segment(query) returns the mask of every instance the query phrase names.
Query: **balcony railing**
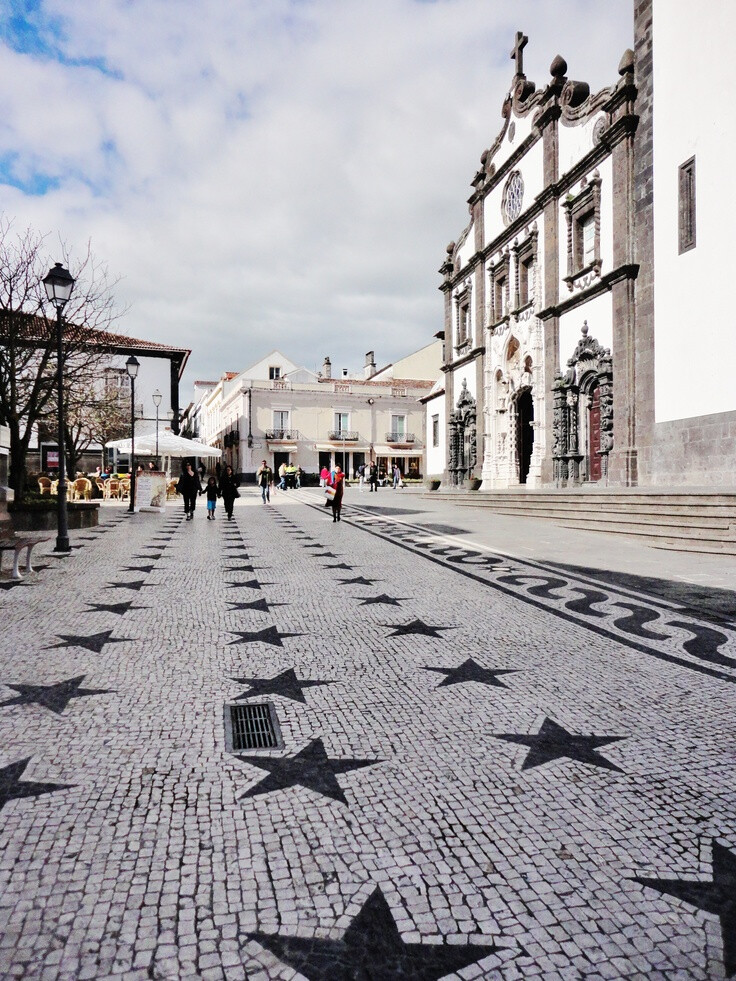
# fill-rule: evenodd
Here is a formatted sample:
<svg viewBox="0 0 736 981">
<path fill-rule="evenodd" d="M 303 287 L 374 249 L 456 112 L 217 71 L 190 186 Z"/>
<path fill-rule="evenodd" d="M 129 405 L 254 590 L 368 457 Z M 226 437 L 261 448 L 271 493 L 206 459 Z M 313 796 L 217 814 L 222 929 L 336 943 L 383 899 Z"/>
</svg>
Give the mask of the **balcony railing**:
<svg viewBox="0 0 736 981">
<path fill-rule="evenodd" d="M 333 430 L 328 433 L 328 439 L 331 441 L 345 442 L 352 441 L 357 441 L 359 437 L 358 431 Z"/>
<path fill-rule="evenodd" d="M 406 433 L 394 431 L 386 433 L 386 443 L 413 443 L 415 440 L 415 435 L 412 433 Z"/>
<path fill-rule="evenodd" d="M 265 438 L 270 441 L 294 441 L 299 439 L 299 431 L 290 429 L 270 429 L 265 431 Z"/>
<path fill-rule="evenodd" d="M 271 388 L 274 390 L 291 390 L 291 384 L 289 380 L 283 379 L 271 379 Z"/>
</svg>

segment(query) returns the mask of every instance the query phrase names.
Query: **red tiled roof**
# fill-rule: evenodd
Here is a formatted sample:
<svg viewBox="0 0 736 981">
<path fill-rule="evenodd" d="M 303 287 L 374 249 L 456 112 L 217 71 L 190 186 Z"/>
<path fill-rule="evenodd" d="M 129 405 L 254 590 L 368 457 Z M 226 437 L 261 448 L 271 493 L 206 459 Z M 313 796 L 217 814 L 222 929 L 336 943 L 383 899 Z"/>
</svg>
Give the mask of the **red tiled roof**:
<svg viewBox="0 0 736 981">
<path fill-rule="evenodd" d="M 187 356 L 191 353 L 190 349 L 135 338 L 125 335 L 64 322 L 64 338 L 73 343 L 86 344 L 103 349 L 113 349 L 118 348 L 169 352 L 173 354 L 182 354 Z M 56 334 L 56 320 L 25 314 L 15 314 L 13 318 L 13 330 L 14 334 L 30 343 L 37 342 L 45 344 Z M 0 315 L 0 339 L 7 331 L 8 315 Z"/>
</svg>

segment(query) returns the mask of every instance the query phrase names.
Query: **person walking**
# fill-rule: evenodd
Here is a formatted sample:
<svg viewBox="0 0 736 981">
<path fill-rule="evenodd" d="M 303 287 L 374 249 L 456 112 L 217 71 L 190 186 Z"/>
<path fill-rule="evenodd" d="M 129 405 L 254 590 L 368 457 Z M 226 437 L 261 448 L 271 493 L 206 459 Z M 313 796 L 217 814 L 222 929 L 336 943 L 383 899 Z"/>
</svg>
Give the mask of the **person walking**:
<svg viewBox="0 0 736 981">
<path fill-rule="evenodd" d="M 199 492 L 206 494 L 207 500 L 207 520 L 215 520 L 216 501 L 220 493 L 214 476 L 210 476 L 204 490 Z"/>
<path fill-rule="evenodd" d="M 287 488 L 286 481 L 286 477 L 287 467 L 285 463 L 282 463 L 278 469 L 279 483 L 279 490 L 285 491 Z"/>
<path fill-rule="evenodd" d="M 223 501 L 228 520 L 232 520 L 233 507 L 235 498 L 239 496 L 238 488 L 240 483 L 235 476 L 231 466 L 227 465 L 221 474 L 219 485 L 219 491 Z"/>
<path fill-rule="evenodd" d="M 177 493 L 183 494 L 186 520 L 192 520 L 196 503 L 197 496 L 202 490 L 201 483 L 197 475 L 191 462 L 188 462 L 177 484 Z"/>
<path fill-rule="evenodd" d="M 357 470 L 359 485 L 359 490 L 362 494 L 364 488 L 365 480 L 365 464 L 361 463 Z"/>
<path fill-rule="evenodd" d="M 341 520 L 341 513 L 344 490 L 345 482 L 345 476 L 340 467 L 336 466 L 332 482 L 332 486 L 334 487 L 335 493 L 331 501 L 331 505 L 333 514 L 333 522 L 337 522 Z"/>
<path fill-rule="evenodd" d="M 401 479 L 401 473 L 398 464 L 395 464 L 393 470 L 393 480 L 392 487 L 395 491 L 400 485 Z"/>
<path fill-rule="evenodd" d="M 270 502 L 270 487 L 273 476 L 273 472 L 264 459 L 261 464 L 256 473 L 256 480 L 261 489 L 263 504 Z"/>
<path fill-rule="evenodd" d="M 369 476 L 370 492 L 377 491 L 378 487 L 378 468 L 375 462 L 371 462 L 369 470 Z"/>
</svg>

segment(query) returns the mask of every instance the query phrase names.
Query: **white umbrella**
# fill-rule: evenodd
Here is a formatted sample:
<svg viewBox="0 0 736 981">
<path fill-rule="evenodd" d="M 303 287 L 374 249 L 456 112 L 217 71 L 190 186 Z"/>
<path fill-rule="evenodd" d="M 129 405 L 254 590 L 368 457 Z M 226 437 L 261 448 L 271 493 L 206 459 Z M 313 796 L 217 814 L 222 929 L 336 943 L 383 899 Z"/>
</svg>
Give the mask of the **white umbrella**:
<svg viewBox="0 0 736 981">
<path fill-rule="evenodd" d="M 223 451 L 199 441 L 187 439 L 166 430 L 158 434 L 158 452 L 160 456 L 179 457 L 221 457 Z M 135 439 L 135 454 L 146 455 L 154 455 L 156 451 L 156 433 L 150 433 Z M 127 454 L 131 453 L 131 439 L 124 439 L 106 443 L 106 447 L 117 449 L 119 453 Z"/>
</svg>

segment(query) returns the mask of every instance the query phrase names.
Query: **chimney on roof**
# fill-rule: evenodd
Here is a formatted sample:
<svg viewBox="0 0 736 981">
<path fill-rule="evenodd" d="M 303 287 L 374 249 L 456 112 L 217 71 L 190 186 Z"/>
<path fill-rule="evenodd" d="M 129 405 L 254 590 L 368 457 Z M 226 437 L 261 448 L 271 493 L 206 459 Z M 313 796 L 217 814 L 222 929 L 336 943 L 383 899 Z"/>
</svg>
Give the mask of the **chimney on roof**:
<svg viewBox="0 0 736 981">
<path fill-rule="evenodd" d="M 329 357 L 325 357 L 323 364 L 322 371 L 322 376 L 330 380 L 331 376 L 331 362 Z"/>
<path fill-rule="evenodd" d="M 374 351 L 370 351 L 366 353 L 365 360 L 364 375 L 365 379 L 371 378 L 376 372 L 376 367 Z"/>
<path fill-rule="evenodd" d="M 348 370 L 349 369 L 345 368 L 343 370 L 343 377 L 346 378 L 348 377 Z"/>
</svg>

